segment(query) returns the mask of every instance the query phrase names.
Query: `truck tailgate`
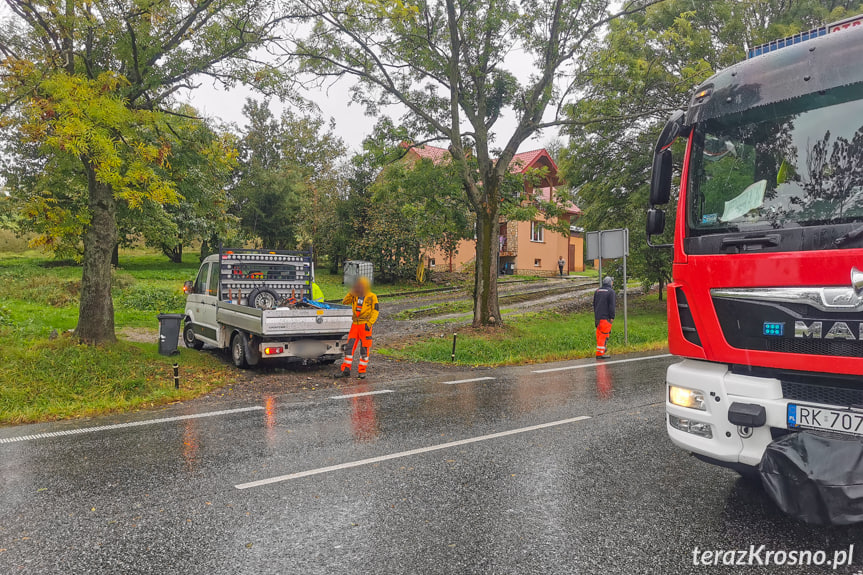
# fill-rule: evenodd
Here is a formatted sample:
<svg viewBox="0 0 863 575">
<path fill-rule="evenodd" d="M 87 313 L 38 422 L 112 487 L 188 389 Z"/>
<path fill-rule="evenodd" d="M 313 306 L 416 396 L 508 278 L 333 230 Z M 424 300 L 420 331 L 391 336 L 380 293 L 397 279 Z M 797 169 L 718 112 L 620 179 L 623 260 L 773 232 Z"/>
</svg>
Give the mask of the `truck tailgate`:
<svg viewBox="0 0 863 575">
<path fill-rule="evenodd" d="M 220 302 L 217 314 L 218 322 L 239 328 L 250 333 L 266 336 L 345 335 L 349 332 L 352 321 L 352 309 L 348 306 L 333 305 L 331 309 L 303 309 L 283 308 L 265 311 L 235 304 Z"/>
</svg>

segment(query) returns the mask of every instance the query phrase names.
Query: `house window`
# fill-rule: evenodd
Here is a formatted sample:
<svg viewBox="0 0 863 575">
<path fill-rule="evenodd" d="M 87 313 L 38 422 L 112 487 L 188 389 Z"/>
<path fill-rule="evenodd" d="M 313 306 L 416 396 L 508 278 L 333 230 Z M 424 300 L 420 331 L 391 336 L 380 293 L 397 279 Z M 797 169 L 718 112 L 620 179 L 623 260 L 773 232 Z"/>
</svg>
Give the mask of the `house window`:
<svg viewBox="0 0 863 575">
<path fill-rule="evenodd" d="M 534 262 L 534 266 L 537 267 L 541 267 L 542 263 L 541 264 L 541 259 L 535 259 Z"/>
<path fill-rule="evenodd" d="M 541 222 L 531 222 L 531 242 L 544 242 L 544 228 Z"/>
<path fill-rule="evenodd" d="M 433 268 L 436 266 L 436 262 L 435 258 L 430 258 L 429 263 L 429 268 Z"/>
</svg>

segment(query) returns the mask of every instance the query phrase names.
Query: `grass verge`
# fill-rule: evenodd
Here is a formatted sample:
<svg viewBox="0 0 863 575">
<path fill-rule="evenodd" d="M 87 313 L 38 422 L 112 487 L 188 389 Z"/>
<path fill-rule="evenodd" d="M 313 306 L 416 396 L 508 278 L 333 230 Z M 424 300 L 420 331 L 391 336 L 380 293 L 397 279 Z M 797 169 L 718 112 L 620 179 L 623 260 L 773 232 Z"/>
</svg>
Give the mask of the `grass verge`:
<svg viewBox="0 0 863 575">
<path fill-rule="evenodd" d="M 216 387 L 234 382 L 237 370 L 210 354 L 181 349 L 180 355 L 169 358 L 158 355 L 156 343 L 121 342 L 108 346 L 92 347 L 80 345 L 65 333 L 77 324 L 81 268 L 73 262 L 60 262 L 32 252 L 0 255 L 0 424 L 13 424 L 92 415 L 109 412 L 131 410 L 196 397 Z M 173 264 L 161 256 L 137 254 L 121 257 L 119 269 L 114 272 L 114 292 L 116 332 L 137 331 L 142 340 L 152 339 L 158 326 L 156 315 L 160 312 L 181 312 L 185 302 L 181 289 L 184 280 L 195 276 L 199 264 L 194 254 L 181 264 Z M 172 365 L 175 361 L 181 366 L 181 389 L 173 388 Z M 58 336 L 52 340 L 51 334 L 55 329 Z"/>
<path fill-rule="evenodd" d="M 50 340 L 19 341 L 13 330 L 6 329 L 0 336 L 0 416 L 0 424 L 15 424 L 91 415 L 153 406 L 196 397 L 214 388 L 234 381 L 237 372 L 209 354 L 182 349 L 180 355 L 169 358 L 158 355 L 156 345 L 122 342 L 109 346 L 92 347 L 80 345 L 69 337 Z M 174 361 L 180 365 L 181 388 L 174 390 L 172 368 Z"/>
<path fill-rule="evenodd" d="M 504 329 L 487 330 L 468 328 L 459 331 L 456 356 L 456 364 L 477 366 L 493 366 L 538 363 L 594 356 L 595 350 L 595 330 L 592 311 L 568 315 L 539 313 L 508 317 Z M 611 353 L 621 353 L 661 349 L 667 346 L 666 302 L 641 297 L 630 302 L 629 317 L 629 345 L 624 345 L 622 310 L 618 310 L 619 317 L 615 322 L 609 344 Z M 401 346 L 382 349 L 382 353 L 401 359 L 442 363 L 450 363 L 452 348 L 452 333 L 426 338 Z"/>
</svg>

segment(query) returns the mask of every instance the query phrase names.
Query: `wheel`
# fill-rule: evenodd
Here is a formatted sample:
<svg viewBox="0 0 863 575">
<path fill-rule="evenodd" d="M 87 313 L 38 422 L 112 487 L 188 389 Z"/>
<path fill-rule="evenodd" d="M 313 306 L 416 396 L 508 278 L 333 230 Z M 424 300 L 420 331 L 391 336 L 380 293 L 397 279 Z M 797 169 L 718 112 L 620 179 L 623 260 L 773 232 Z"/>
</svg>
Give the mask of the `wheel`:
<svg viewBox="0 0 863 575">
<path fill-rule="evenodd" d="M 183 334 L 183 339 L 184 345 L 188 348 L 197 350 L 201 350 L 205 344 L 196 338 L 194 332 L 193 327 L 191 323 L 187 321 L 185 324 Z"/>
<path fill-rule="evenodd" d="M 248 296 L 247 305 L 254 308 L 265 310 L 273 309 L 277 307 L 279 297 L 277 293 L 269 288 L 260 287 L 253 290 Z"/>
<path fill-rule="evenodd" d="M 246 369 L 248 366 L 243 339 L 243 334 L 235 333 L 231 342 L 231 356 L 233 364 L 238 368 L 242 369 Z"/>
</svg>

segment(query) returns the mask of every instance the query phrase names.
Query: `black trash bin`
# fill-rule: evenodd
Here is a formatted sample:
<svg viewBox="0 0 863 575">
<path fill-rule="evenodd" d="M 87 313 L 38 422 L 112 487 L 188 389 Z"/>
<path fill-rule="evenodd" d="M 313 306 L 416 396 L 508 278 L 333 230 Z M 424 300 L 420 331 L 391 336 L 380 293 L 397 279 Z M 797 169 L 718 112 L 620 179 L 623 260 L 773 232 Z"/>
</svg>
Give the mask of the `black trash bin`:
<svg viewBox="0 0 863 575">
<path fill-rule="evenodd" d="M 160 327 L 159 332 L 159 343 L 158 350 L 159 354 L 166 356 L 170 356 L 178 353 L 178 345 L 181 323 L 185 315 L 181 314 L 159 314 L 158 317 Z"/>
</svg>

